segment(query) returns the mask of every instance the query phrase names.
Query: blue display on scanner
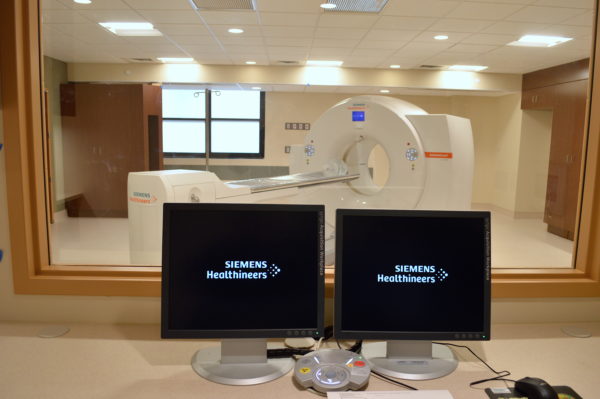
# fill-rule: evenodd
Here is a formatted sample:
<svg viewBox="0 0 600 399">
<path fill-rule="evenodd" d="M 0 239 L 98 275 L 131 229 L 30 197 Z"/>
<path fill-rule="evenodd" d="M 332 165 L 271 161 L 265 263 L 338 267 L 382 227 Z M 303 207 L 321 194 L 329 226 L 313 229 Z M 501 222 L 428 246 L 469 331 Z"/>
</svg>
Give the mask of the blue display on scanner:
<svg viewBox="0 0 600 399">
<path fill-rule="evenodd" d="M 365 120 L 365 111 L 352 111 L 352 121 L 355 122 L 364 122 Z"/>
</svg>

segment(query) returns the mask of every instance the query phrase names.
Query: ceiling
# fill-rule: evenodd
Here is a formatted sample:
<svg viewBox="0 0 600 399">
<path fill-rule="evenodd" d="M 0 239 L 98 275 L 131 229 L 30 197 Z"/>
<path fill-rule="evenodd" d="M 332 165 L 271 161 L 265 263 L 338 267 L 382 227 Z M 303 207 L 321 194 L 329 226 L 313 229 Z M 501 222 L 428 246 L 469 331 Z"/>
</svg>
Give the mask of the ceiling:
<svg viewBox="0 0 600 399">
<path fill-rule="evenodd" d="M 88 5 L 77 4 L 70 0 L 41 0 L 42 8 L 44 54 L 69 63 L 126 63 L 135 58 L 149 58 L 156 62 L 156 57 L 192 57 L 200 64 L 242 65 L 251 60 L 260 65 L 282 65 L 282 61 L 291 61 L 302 66 L 308 59 L 344 61 L 343 67 L 370 68 L 388 68 L 392 64 L 399 64 L 404 69 L 418 68 L 424 64 L 445 66 L 454 64 L 485 65 L 489 67 L 486 72 L 509 73 L 524 73 L 588 57 L 591 46 L 594 0 L 486 0 L 466 1 L 444 0 L 390 0 L 379 14 L 323 11 L 318 5 L 326 0 L 255 0 L 256 11 L 196 11 L 187 0 L 94 0 Z M 144 37 L 122 37 L 105 30 L 97 22 L 150 22 L 164 35 Z M 540 34 L 573 37 L 571 41 L 549 48 L 535 48 L 506 46 L 524 34 Z M 235 35 L 227 32 L 232 27 L 245 29 L 243 34 Z M 432 39 L 437 34 L 447 35 L 449 39 L 442 41 Z"/>
</svg>

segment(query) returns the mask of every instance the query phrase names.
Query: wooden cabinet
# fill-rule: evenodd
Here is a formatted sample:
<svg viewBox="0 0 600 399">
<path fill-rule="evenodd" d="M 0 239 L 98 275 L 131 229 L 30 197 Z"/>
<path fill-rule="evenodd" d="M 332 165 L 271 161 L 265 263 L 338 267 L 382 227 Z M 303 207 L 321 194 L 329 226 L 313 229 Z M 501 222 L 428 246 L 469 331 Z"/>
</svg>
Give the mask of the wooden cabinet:
<svg viewBox="0 0 600 399">
<path fill-rule="evenodd" d="M 553 111 L 552 127 L 544 218 L 544 222 L 548 224 L 548 231 L 571 240 L 574 238 L 578 200 L 586 108 L 588 79 L 587 80 L 588 60 L 583 60 L 523 75 L 522 109 L 548 109 Z M 546 85 L 539 87 L 532 87 L 537 85 Z"/>
<path fill-rule="evenodd" d="M 101 217 L 127 217 L 127 176 L 130 171 L 162 170 L 162 100 L 160 87 L 146 84 L 98 84 L 76 83 L 61 85 L 61 102 L 64 176 L 65 192 L 70 199 L 66 206 L 70 216 Z"/>
</svg>

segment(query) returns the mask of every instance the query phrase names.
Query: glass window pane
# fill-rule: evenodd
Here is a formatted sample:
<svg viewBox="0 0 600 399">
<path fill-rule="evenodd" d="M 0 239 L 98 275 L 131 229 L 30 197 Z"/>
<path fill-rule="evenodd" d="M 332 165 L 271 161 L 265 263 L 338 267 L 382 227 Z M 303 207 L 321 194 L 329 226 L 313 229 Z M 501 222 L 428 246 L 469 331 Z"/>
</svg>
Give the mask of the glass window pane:
<svg viewBox="0 0 600 399">
<path fill-rule="evenodd" d="M 191 88 L 187 88 L 164 86 L 162 92 L 162 96 L 163 118 L 205 118 L 205 94 L 203 90 L 198 90 Z"/>
<path fill-rule="evenodd" d="M 205 123 L 202 121 L 173 121 L 167 120 L 163 122 L 163 152 L 170 153 L 205 153 Z"/>
<path fill-rule="evenodd" d="M 259 122 L 247 121 L 212 121 L 212 130 L 211 151 L 217 153 L 254 153 L 256 154 L 260 152 L 260 143 Z"/>
<path fill-rule="evenodd" d="M 211 97 L 212 118 L 254 119 L 260 119 L 260 91 L 212 91 Z"/>
</svg>

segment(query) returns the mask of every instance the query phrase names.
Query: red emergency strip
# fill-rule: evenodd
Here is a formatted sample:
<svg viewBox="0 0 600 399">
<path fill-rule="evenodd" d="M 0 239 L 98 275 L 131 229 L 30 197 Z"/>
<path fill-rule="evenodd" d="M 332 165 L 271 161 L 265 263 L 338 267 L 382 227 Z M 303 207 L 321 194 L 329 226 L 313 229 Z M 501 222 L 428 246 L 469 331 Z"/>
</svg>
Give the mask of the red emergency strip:
<svg viewBox="0 0 600 399">
<path fill-rule="evenodd" d="M 448 159 L 453 158 L 453 153 L 449 152 L 425 152 L 425 157 L 428 158 L 435 158 Z"/>
</svg>

